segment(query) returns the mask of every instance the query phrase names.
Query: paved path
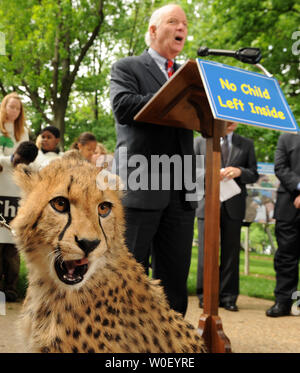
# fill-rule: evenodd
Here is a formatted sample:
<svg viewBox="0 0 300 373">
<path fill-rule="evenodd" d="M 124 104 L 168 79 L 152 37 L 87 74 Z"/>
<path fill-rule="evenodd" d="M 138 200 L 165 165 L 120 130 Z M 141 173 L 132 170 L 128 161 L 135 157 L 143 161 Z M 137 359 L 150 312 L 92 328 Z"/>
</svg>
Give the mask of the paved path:
<svg viewBox="0 0 300 373">
<path fill-rule="evenodd" d="M 300 337 L 299 333 L 300 327 L 300 316 L 289 316 L 277 318 L 272 318 L 265 316 L 265 312 L 274 302 L 262 299 L 249 297 L 240 295 L 238 301 L 239 312 L 234 312 L 228 311 L 219 307 L 219 315 L 222 321 L 223 330 L 231 343 L 232 352 L 239 353 L 300 353 Z M 189 304 L 186 317 L 195 327 L 203 310 L 198 307 L 198 301 L 196 297 L 189 297 Z"/>
<path fill-rule="evenodd" d="M 6 303 L 6 315 L 0 315 L 0 353 L 24 353 L 23 347 L 19 341 L 15 325 L 21 307 L 21 303 Z"/>
<path fill-rule="evenodd" d="M 300 326 L 300 316 L 292 316 L 277 318 L 270 318 L 265 316 L 265 310 L 273 304 L 273 302 L 261 299 L 240 296 L 238 300 L 239 312 L 231 312 L 221 308 L 219 310 L 219 314 L 221 318 L 224 332 L 230 340 L 233 353 L 300 353 L 300 338 L 299 334 Z M 24 352 L 23 347 L 18 340 L 16 333 L 15 322 L 21 307 L 21 303 L 6 303 L 6 316 L 0 316 L 0 353 L 16 353 Z M 189 298 L 189 304 L 186 317 L 193 325 L 197 326 L 202 310 L 198 306 L 197 298 L 193 296 Z"/>
</svg>

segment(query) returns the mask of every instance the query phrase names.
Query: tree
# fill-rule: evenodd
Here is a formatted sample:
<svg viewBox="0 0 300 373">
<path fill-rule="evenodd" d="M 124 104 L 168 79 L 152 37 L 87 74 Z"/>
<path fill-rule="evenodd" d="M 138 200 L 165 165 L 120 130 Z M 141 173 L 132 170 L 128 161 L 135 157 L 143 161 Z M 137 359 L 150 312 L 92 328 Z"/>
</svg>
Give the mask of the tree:
<svg viewBox="0 0 300 373">
<path fill-rule="evenodd" d="M 77 77 L 71 97 L 71 101 L 66 116 L 67 123 L 66 132 L 66 144 L 70 145 L 83 129 L 93 132 L 97 137 L 99 141 L 104 142 L 106 146 L 110 151 L 114 150 L 116 138 L 114 123 L 109 100 L 109 75 L 112 64 L 118 59 L 127 56 L 135 55 L 141 53 L 145 47 L 144 37 L 146 30 L 149 18 L 153 10 L 161 5 L 161 1 L 153 0 L 134 0 L 130 1 L 120 1 L 113 15 L 111 14 L 109 18 L 109 22 L 105 22 L 97 39 L 89 51 L 85 59 L 85 73 Z M 105 13 L 113 13 L 105 6 Z"/>
<path fill-rule="evenodd" d="M 18 91 L 29 98 L 38 116 L 39 123 L 33 123 L 37 128 L 41 127 L 42 121 L 57 126 L 63 135 L 65 130 L 65 117 L 69 99 L 75 80 L 84 59 L 99 33 L 104 21 L 104 15 L 103 11 L 105 0 L 2 0 L 2 6 L 0 12 L 2 22 L 1 26 L 6 35 L 7 41 L 6 56 L 0 61 L 0 88 L 4 96 L 10 90 Z"/>
<path fill-rule="evenodd" d="M 300 119 L 299 81 L 300 75 L 299 53 L 295 53 L 296 47 L 292 48 L 295 41 L 292 37 L 295 31 L 299 29 L 300 19 L 300 4 L 298 0 L 288 0 L 284 1 L 278 0 L 204 0 L 200 3 L 192 1 L 194 5 L 194 21 L 189 29 L 190 34 L 194 35 L 194 39 L 189 45 L 188 53 L 192 56 L 201 45 L 219 49 L 236 49 L 247 46 L 260 48 L 262 52 L 262 63 L 278 80 L 296 119 Z M 273 161 L 277 140 L 280 132 L 267 130 L 245 125 L 240 125 L 238 132 L 254 140 L 258 161 Z M 249 70 L 260 72 L 256 67 L 240 63 L 233 59 L 228 58 L 206 57 L 210 59 Z"/>
<path fill-rule="evenodd" d="M 37 133 L 44 124 L 54 124 L 61 129 L 62 134 L 66 133 L 66 143 L 70 144 L 77 135 L 77 128 L 88 128 L 100 132 L 112 147 L 115 139 L 113 119 L 109 102 L 109 76 L 111 65 L 119 58 L 141 53 L 145 47 L 144 38 L 150 16 L 155 9 L 170 2 L 169 0 L 0 0 L 1 31 L 6 35 L 6 56 L 0 56 L 0 92 L 4 95 L 13 90 L 18 91 L 28 101 L 27 110 L 33 130 Z M 176 2 L 183 7 L 189 20 L 189 37 L 179 61 L 183 62 L 189 58 L 196 58 L 198 46 L 205 45 L 213 48 L 236 49 L 245 46 L 252 46 L 261 48 L 263 56 L 262 64 L 281 82 L 281 87 L 296 118 L 300 118 L 299 85 L 299 36 L 291 37 L 299 27 L 300 5 L 298 0 L 238 0 L 234 2 L 230 0 L 180 0 Z M 272 161 L 279 132 L 265 130 L 241 124 L 237 131 L 254 140 L 259 161 Z M 250 65 L 241 64 L 236 60 L 212 57 L 213 60 L 249 69 L 258 70 Z"/>
</svg>

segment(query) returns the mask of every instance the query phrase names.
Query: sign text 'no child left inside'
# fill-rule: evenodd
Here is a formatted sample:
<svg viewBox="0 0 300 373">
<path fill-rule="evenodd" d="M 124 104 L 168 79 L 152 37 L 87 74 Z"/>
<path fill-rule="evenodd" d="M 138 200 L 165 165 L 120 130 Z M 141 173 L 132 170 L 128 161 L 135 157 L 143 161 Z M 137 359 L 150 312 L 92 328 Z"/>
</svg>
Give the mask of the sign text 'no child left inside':
<svg viewBox="0 0 300 373">
<path fill-rule="evenodd" d="M 214 118 L 223 120 L 243 123 L 280 131 L 295 132 L 299 131 L 296 121 L 288 105 L 276 79 L 257 73 L 214 62 L 197 59 L 198 66 Z"/>
</svg>

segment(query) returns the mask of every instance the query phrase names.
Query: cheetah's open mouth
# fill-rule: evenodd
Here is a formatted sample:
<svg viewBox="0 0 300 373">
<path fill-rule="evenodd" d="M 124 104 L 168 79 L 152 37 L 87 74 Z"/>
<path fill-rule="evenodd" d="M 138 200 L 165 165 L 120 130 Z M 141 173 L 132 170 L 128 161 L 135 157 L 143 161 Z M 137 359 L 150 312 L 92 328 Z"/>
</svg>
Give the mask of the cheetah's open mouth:
<svg viewBox="0 0 300 373">
<path fill-rule="evenodd" d="M 88 259 L 86 258 L 78 259 L 80 260 L 63 261 L 58 257 L 55 261 L 55 268 L 58 278 L 63 282 L 68 285 L 74 285 L 79 283 L 83 280 L 84 276 L 88 269 Z"/>
</svg>

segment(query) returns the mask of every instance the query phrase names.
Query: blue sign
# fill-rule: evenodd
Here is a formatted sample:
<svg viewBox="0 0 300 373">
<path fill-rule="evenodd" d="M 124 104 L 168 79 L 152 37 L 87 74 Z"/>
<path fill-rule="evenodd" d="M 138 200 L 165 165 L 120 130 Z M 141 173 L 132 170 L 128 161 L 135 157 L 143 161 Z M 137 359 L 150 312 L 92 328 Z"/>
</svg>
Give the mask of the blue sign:
<svg viewBox="0 0 300 373">
<path fill-rule="evenodd" d="M 272 175 L 275 173 L 274 170 L 274 163 L 258 162 L 257 163 L 257 170 L 259 174 L 263 174 Z"/>
<path fill-rule="evenodd" d="M 214 62 L 197 59 L 198 66 L 214 118 L 253 125 L 270 129 L 291 132 L 298 132 L 299 128 L 276 79 L 257 73 L 226 65 Z"/>
</svg>

